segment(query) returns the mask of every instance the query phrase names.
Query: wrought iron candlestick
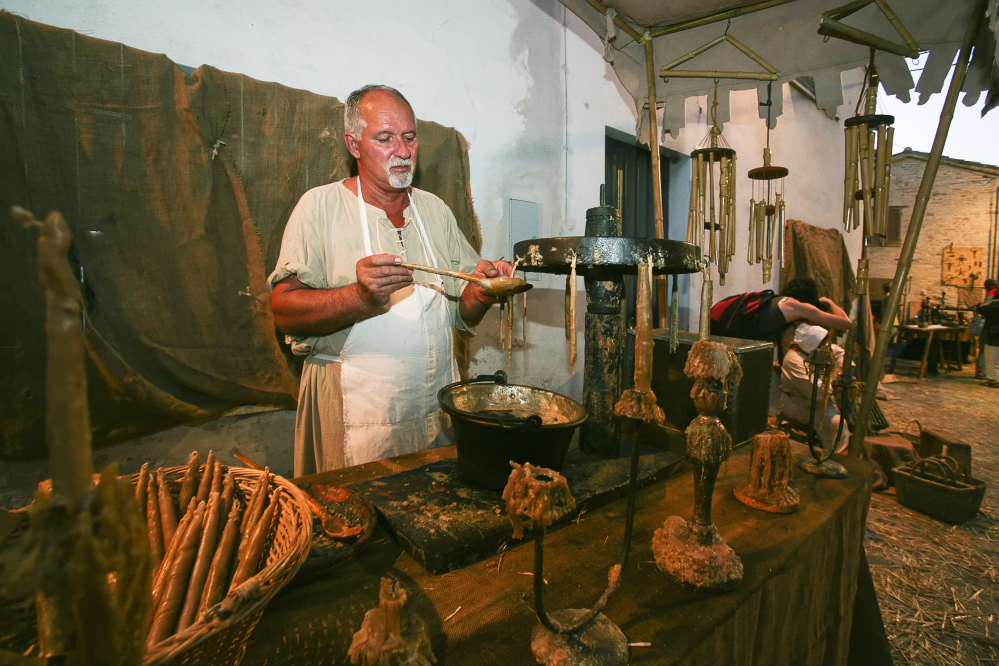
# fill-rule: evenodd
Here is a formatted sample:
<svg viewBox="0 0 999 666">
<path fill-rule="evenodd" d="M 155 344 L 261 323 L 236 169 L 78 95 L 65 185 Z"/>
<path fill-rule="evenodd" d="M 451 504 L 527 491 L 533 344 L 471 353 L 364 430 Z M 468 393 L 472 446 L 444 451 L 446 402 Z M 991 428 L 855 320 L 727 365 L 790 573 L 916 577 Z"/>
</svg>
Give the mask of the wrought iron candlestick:
<svg viewBox="0 0 999 666">
<path fill-rule="evenodd" d="M 835 360 L 828 343 L 813 351 L 806 360 L 810 367 L 812 376 L 811 402 L 808 429 L 808 444 L 811 455 L 800 460 L 796 465 L 804 471 L 825 478 L 841 479 L 850 476 L 843 465 L 830 459 L 833 451 L 826 452 L 823 456 L 815 446 L 816 433 L 815 424 L 816 415 L 820 407 L 823 413 L 831 392 L 830 379 L 832 369 L 835 368 Z M 820 385 L 823 385 L 822 394 L 820 398 Z"/>
<path fill-rule="evenodd" d="M 609 570 L 607 587 L 592 609 L 567 609 L 548 614 L 543 604 L 544 576 L 543 570 L 545 526 L 541 521 L 535 537 L 535 556 L 534 589 L 535 607 L 540 623 L 532 634 L 532 649 L 539 663 L 555 666 L 625 665 L 628 661 L 627 641 L 620 629 L 600 613 L 618 585 L 629 554 L 633 527 L 640 451 L 644 422 L 664 423 L 664 415 L 651 388 L 653 348 L 652 323 L 652 261 L 650 257 L 638 267 L 638 276 L 634 388 L 626 390 L 614 407 L 615 416 L 631 418 L 635 424 L 631 455 L 624 541 L 620 561 Z"/>
<path fill-rule="evenodd" d="M 738 383 L 741 377 L 741 367 L 731 346 L 708 340 L 708 325 L 702 315 L 699 340 L 691 347 L 684 373 L 695 380 L 691 395 L 699 414 L 686 429 L 688 456 L 693 464 L 694 494 L 693 512 L 689 523 L 678 516 L 670 516 L 653 537 L 653 551 L 658 567 L 677 582 L 704 590 L 717 591 L 732 589 L 742 581 L 743 567 L 740 559 L 719 534 L 711 518 L 712 498 L 720 465 L 727 459 L 731 445 L 731 438 L 719 419 L 726 406 L 729 385 Z M 702 292 L 702 313 L 710 307 L 711 282 L 706 278 Z"/>
<path fill-rule="evenodd" d="M 631 459 L 625 529 L 621 557 L 608 571 L 608 586 L 591 609 L 561 609 L 549 613 L 544 604 L 544 560 L 546 525 L 540 523 L 534 528 L 535 548 L 533 586 L 535 610 L 540 623 L 533 629 L 531 642 L 532 650 L 538 663 L 548 666 L 626 666 L 628 662 L 628 641 L 621 629 L 601 613 L 618 585 L 629 555 L 633 528 L 642 427 L 640 420 L 636 425 Z M 550 474 L 538 474 L 535 479 L 544 483 L 552 483 L 554 479 Z"/>
</svg>

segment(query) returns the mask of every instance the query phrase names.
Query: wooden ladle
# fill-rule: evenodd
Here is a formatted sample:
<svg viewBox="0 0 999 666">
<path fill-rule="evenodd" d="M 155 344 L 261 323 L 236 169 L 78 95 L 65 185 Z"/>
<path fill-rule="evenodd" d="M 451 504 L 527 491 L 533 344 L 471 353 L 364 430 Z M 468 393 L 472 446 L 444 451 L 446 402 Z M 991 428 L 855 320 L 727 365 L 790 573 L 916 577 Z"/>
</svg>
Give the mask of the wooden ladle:
<svg viewBox="0 0 999 666">
<path fill-rule="evenodd" d="M 506 277 L 484 278 L 465 273 L 404 262 L 397 265 L 404 268 L 461 279 L 478 285 L 492 295 L 502 298 L 525 292 L 533 288 L 533 285 L 518 277 Z"/>
</svg>

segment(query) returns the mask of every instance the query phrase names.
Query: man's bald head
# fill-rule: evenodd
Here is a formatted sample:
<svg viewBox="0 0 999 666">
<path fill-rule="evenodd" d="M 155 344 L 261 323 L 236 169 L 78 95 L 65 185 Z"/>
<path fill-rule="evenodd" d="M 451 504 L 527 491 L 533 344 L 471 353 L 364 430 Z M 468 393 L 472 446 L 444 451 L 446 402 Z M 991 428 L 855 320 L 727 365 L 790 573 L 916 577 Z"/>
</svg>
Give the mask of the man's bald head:
<svg viewBox="0 0 999 666">
<path fill-rule="evenodd" d="M 415 114 L 410 103 L 399 91 L 389 86 L 372 84 L 363 86 L 350 94 L 345 102 L 344 113 L 344 131 L 358 137 L 365 127 L 365 121 L 361 113 L 361 107 L 365 97 L 370 93 L 379 92 L 391 94 L 406 105 L 415 122 Z"/>
</svg>

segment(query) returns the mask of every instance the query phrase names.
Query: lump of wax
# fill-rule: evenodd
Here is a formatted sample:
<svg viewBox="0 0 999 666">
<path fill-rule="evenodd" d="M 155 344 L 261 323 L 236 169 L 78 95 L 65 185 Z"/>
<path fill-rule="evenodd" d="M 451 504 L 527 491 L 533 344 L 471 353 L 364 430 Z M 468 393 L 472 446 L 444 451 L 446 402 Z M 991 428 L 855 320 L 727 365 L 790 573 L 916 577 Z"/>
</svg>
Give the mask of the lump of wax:
<svg viewBox="0 0 999 666">
<path fill-rule="evenodd" d="M 360 628 L 353 636 L 348 652 L 351 664 L 362 666 L 430 666 L 437 661 L 432 651 L 430 640 L 423 621 L 417 614 L 405 608 L 407 593 L 399 582 L 383 577 L 381 581 L 378 607 L 367 611 Z"/>
<path fill-rule="evenodd" d="M 524 527 L 532 528 L 535 522 L 546 527 L 576 508 L 575 501 L 570 492 L 565 478 L 556 471 L 546 468 L 535 467 L 529 463 L 521 465 L 511 461 L 513 468 L 501 498 L 506 502 L 506 512 L 513 528 L 513 538 L 522 539 Z"/>
<path fill-rule="evenodd" d="M 698 340 L 692 346 L 687 359 L 684 371 L 688 377 L 696 379 L 715 379 L 726 384 L 730 381 L 738 382 L 742 375 L 741 367 L 732 347 L 722 343 Z"/>
</svg>

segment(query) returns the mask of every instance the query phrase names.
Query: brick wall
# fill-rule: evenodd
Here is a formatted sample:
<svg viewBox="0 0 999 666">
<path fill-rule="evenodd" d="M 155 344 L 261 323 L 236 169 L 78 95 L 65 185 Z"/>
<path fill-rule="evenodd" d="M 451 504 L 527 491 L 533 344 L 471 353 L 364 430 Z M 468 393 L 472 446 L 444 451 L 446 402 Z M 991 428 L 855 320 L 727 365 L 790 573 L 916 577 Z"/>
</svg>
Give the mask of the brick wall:
<svg viewBox="0 0 999 666">
<path fill-rule="evenodd" d="M 946 290 L 948 304 L 957 304 L 959 288 L 941 285 L 942 250 L 952 243 L 957 247 L 981 247 L 986 264 L 990 228 L 994 213 L 996 189 L 999 184 L 999 168 L 983 166 L 979 169 L 968 169 L 947 162 L 945 158 L 938 171 L 914 256 L 911 273 L 912 287 L 907 300 L 918 301 L 923 290 L 936 297 Z M 904 151 L 893 159 L 890 205 L 901 207 L 901 239 L 905 238 L 926 161 Z M 891 279 L 895 273 L 902 245 L 869 248 L 870 277 Z M 980 301 L 983 289 L 979 286 L 972 297 Z M 872 298 L 881 294 L 872 289 Z"/>
</svg>

